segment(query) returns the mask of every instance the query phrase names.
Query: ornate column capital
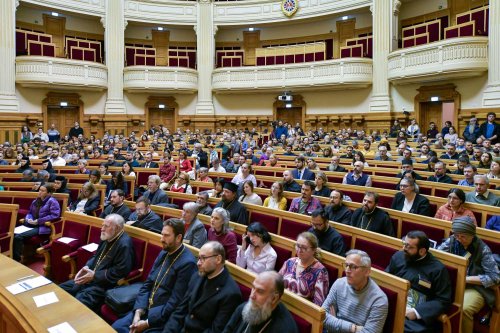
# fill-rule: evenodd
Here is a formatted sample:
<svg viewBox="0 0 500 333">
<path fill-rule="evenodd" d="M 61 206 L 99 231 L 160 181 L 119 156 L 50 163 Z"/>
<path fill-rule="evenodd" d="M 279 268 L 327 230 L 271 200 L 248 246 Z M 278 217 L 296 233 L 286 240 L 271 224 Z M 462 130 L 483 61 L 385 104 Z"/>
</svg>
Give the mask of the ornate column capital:
<svg viewBox="0 0 500 333">
<path fill-rule="evenodd" d="M 393 3 L 393 15 L 398 16 L 399 14 L 400 9 L 401 5 L 402 4 L 400 0 L 394 0 Z"/>
<path fill-rule="evenodd" d="M 128 24 L 128 20 L 124 19 L 124 23 L 123 28 L 125 30 Z"/>
<path fill-rule="evenodd" d="M 15 6 L 16 10 L 17 8 L 20 4 L 20 0 L 15 0 Z"/>
<path fill-rule="evenodd" d="M 102 25 L 105 30 L 106 28 L 106 17 L 104 16 L 102 16 L 100 20 L 100 22 Z"/>
<path fill-rule="evenodd" d="M 215 36 L 218 30 L 218 26 L 217 25 L 213 25 L 213 35 Z"/>
</svg>

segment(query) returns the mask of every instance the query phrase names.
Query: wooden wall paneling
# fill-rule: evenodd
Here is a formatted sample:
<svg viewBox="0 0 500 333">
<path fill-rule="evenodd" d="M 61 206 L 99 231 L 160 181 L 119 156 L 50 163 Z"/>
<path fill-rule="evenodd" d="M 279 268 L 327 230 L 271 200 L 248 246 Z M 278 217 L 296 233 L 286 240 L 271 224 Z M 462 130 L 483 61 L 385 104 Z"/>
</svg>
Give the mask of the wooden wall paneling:
<svg viewBox="0 0 500 333">
<path fill-rule="evenodd" d="M 405 27 L 407 26 L 414 25 L 428 21 L 440 18 L 441 17 L 446 16 L 450 17 L 450 9 L 444 9 L 438 11 L 432 12 L 417 16 L 402 20 L 401 21 L 401 27 Z M 449 21 L 449 25 L 453 22 Z"/>
<path fill-rule="evenodd" d="M 355 36 L 355 28 L 356 22 L 355 18 L 336 22 L 337 37 L 338 43 L 336 44 L 337 46 L 334 53 L 336 55 L 335 58 L 340 58 L 340 47 L 345 45 L 347 39 L 354 38 Z"/>
<path fill-rule="evenodd" d="M 261 47 L 260 35 L 260 31 L 258 30 L 253 32 L 247 31 L 243 31 L 243 48 L 245 52 L 244 65 L 251 66 L 255 66 L 256 62 L 255 49 Z"/>
<path fill-rule="evenodd" d="M 144 108 L 145 118 L 145 129 L 149 129 L 151 125 L 159 125 L 161 124 L 168 128 L 173 132 L 177 127 L 179 107 L 174 97 L 170 96 L 149 96 Z M 164 109 L 160 109 L 158 105 L 162 104 L 166 107 Z"/>
<path fill-rule="evenodd" d="M 170 31 L 164 31 L 152 30 L 152 37 L 153 47 L 156 48 L 156 66 L 167 66 L 168 62 L 168 55 L 169 41 Z"/>
<path fill-rule="evenodd" d="M 65 26 L 66 18 L 61 16 L 59 17 L 55 17 L 47 14 L 43 14 L 44 28 L 46 34 L 52 34 L 52 41 L 56 46 L 56 51 L 55 53 L 56 57 L 64 57 L 64 46 Z"/>
</svg>

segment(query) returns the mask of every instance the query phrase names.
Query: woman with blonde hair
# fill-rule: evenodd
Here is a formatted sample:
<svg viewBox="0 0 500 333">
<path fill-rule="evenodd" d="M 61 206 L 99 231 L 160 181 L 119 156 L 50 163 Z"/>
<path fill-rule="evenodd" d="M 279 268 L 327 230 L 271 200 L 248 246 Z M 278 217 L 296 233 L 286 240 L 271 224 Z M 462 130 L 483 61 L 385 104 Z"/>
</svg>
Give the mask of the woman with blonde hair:
<svg viewBox="0 0 500 333">
<path fill-rule="evenodd" d="M 302 232 L 297 238 L 295 247 L 297 256 L 289 259 L 285 262 L 279 272 L 283 277 L 285 288 L 294 293 L 320 306 L 322 305 L 328 292 L 329 282 L 328 272 L 325 267 L 321 264 L 320 260 L 321 256 L 317 237 L 313 234 L 309 232 Z"/>
<path fill-rule="evenodd" d="M 189 184 L 190 178 L 187 172 L 181 172 L 177 178 L 174 183 L 170 188 L 170 191 L 183 193 L 192 194 L 192 188 Z"/>
<path fill-rule="evenodd" d="M 316 172 L 315 182 L 316 186 L 313 192 L 313 195 L 325 197 L 329 197 L 331 192 L 331 191 L 327 186 L 328 179 L 325 173 L 321 171 L 317 171 L 319 172 Z"/>
<path fill-rule="evenodd" d="M 264 201 L 263 207 L 264 206 L 265 207 L 282 210 L 286 210 L 287 206 L 287 201 L 283 194 L 284 190 L 283 183 L 281 182 L 277 182 L 273 183 L 270 190 L 270 194 Z"/>
</svg>

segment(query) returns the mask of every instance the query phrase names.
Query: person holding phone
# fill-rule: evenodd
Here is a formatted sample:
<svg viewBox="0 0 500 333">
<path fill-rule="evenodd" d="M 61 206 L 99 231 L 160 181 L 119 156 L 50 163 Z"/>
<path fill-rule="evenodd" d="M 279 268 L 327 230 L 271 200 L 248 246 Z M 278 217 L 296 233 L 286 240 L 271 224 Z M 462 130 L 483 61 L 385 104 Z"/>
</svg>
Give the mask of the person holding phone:
<svg viewBox="0 0 500 333">
<path fill-rule="evenodd" d="M 242 238 L 242 246 L 238 249 L 236 261 L 237 265 L 248 270 L 249 271 L 257 274 L 264 271 L 273 270 L 275 266 L 277 255 L 275 251 L 270 244 L 271 240 L 271 236 L 265 227 L 257 221 L 248 226 L 245 233 Z"/>
</svg>

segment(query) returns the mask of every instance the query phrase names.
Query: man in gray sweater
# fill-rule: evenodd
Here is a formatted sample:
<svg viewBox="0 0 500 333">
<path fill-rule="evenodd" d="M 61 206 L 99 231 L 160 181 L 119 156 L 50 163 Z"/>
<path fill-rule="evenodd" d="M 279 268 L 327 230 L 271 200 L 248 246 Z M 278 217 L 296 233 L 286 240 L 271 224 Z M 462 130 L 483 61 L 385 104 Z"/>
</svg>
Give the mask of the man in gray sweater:
<svg viewBox="0 0 500 333">
<path fill-rule="evenodd" d="M 363 251 L 354 249 L 346 252 L 346 260 L 344 264 L 346 276 L 336 280 L 332 286 L 328 295 L 322 306 L 326 312 L 326 316 L 324 326 L 328 333 L 342 333 L 361 332 L 364 328 L 364 332 L 380 333 L 382 332 L 388 312 L 388 300 L 386 295 L 370 277 L 371 265 L 371 260 L 367 253 Z"/>
</svg>

